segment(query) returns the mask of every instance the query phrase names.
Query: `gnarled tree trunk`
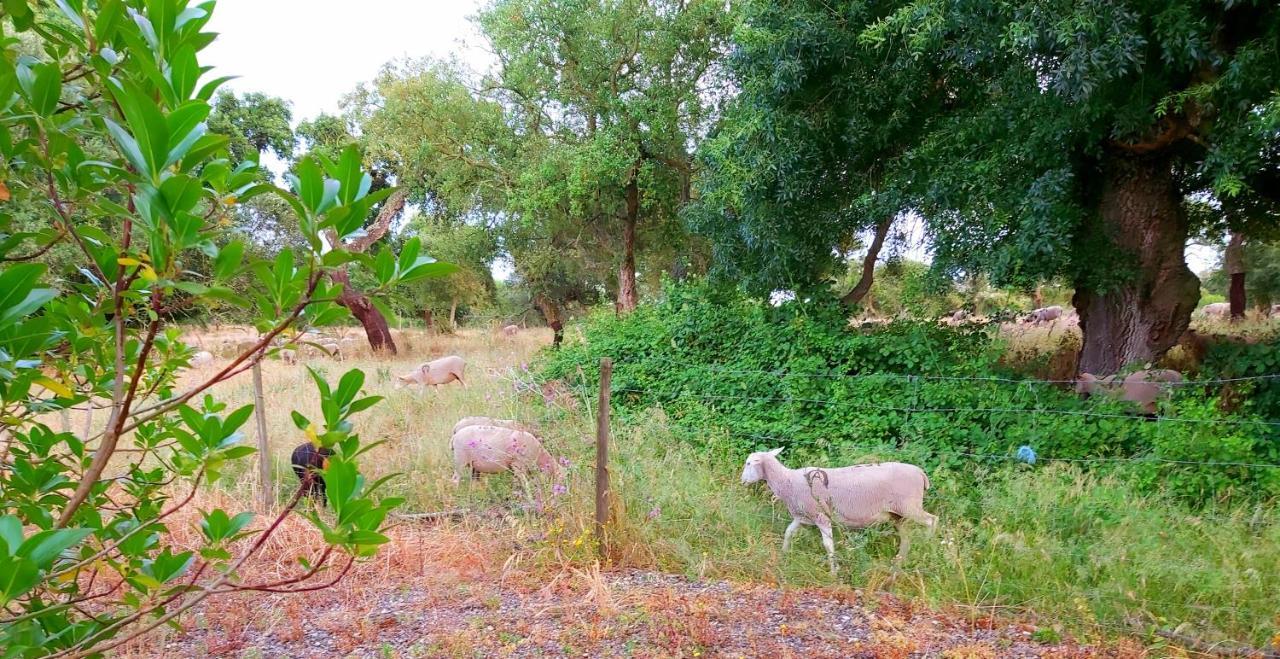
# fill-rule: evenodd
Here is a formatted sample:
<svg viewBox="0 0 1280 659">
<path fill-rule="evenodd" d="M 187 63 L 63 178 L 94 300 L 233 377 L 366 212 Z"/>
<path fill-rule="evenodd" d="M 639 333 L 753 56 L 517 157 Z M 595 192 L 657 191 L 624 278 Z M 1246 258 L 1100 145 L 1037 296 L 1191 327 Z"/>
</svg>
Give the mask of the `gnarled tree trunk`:
<svg viewBox="0 0 1280 659">
<path fill-rule="evenodd" d="M 638 303 L 638 295 L 636 287 L 636 270 L 635 253 L 636 231 L 639 218 L 639 194 L 638 181 L 633 177 L 626 189 L 626 214 L 623 220 L 623 252 L 619 270 L 617 310 L 621 313 L 626 313 L 635 309 Z"/>
<path fill-rule="evenodd" d="M 563 338 L 563 325 L 561 317 L 560 307 L 555 301 L 544 295 L 539 294 L 535 297 L 534 301 L 542 314 L 547 324 L 553 331 L 553 348 L 557 349 L 561 346 Z"/>
<path fill-rule="evenodd" d="M 846 306 L 853 306 L 859 304 L 871 289 L 874 279 L 874 272 L 875 264 L 893 220 L 893 216 L 889 216 L 876 225 L 874 237 L 863 260 L 861 275 L 857 283 L 849 293 L 842 297 L 842 303 Z"/>
<path fill-rule="evenodd" d="M 1168 158 L 1159 155 L 1139 156 L 1112 154 L 1104 165 L 1105 178 L 1099 208 L 1102 229 L 1115 247 L 1130 255 L 1136 272 L 1129 280 L 1106 291 L 1093 291 L 1079 284 L 1072 302 L 1078 311 L 1084 341 L 1079 360 L 1079 371 L 1100 375 L 1111 375 L 1130 363 L 1154 361 L 1175 345 L 1189 324 L 1191 314 L 1199 298 L 1199 281 L 1185 263 L 1184 251 L 1187 234 L 1187 224 Z"/>
<path fill-rule="evenodd" d="M 1244 319 L 1246 307 L 1246 269 L 1243 256 L 1244 235 L 1233 231 L 1225 251 L 1225 268 L 1230 277 L 1229 294 L 1230 317 L 1233 322 Z"/>
<path fill-rule="evenodd" d="M 333 283 L 342 285 L 342 291 L 337 299 L 337 303 L 347 308 L 362 325 L 372 350 L 376 353 L 384 350 L 393 355 L 397 353 L 397 348 L 394 342 L 386 319 L 365 295 L 351 286 L 348 272 L 345 267 L 328 272 Z"/>
<path fill-rule="evenodd" d="M 333 283 L 342 285 L 342 291 L 337 299 L 337 303 L 347 308 L 361 323 L 365 330 L 371 349 L 376 353 L 386 351 L 393 355 L 398 352 L 385 318 L 364 294 L 352 287 L 346 266 L 329 271 L 329 278 Z M 401 188 L 394 191 L 384 202 L 373 224 L 369 226 L 363 236 L 345 245 L 346 249 L 352 252 L 363 252 L 387 233 L 393 220 L 404 207 L 408 194 L 406 189 Z M 331 245 L 336 245 L 340 239 L 333 230 L 328 230 L 325 235 Z"/>
</svg>

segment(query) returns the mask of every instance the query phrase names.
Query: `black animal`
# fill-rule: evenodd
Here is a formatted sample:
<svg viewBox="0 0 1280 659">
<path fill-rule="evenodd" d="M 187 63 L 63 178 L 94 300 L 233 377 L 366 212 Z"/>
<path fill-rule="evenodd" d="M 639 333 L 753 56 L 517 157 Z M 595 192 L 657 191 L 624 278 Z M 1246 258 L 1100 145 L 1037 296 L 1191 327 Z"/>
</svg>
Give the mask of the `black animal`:
<svg viewBox="0 0 1280 659">
<path fill-rule="evenodd" d="M 327 504 L 324 477 L 318 472 L 326 466 L 327 458 L 332 455 L 332 450 L 325 448 L 318 448 L 308 441 L 295 448 L 291 455 L 291 462 L 293 470 L 301 483 L 305 496 L 318 498 L 322 504 Z"/>
</svg>

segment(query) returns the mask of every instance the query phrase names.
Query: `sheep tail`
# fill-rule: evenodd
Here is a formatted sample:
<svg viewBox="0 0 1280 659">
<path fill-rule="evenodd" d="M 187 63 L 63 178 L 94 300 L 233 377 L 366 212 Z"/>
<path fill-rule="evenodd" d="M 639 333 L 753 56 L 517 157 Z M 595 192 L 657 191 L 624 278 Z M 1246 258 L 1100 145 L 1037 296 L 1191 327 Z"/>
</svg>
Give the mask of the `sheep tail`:
<svg viewBox="0 0 1280 659">
<path fill-rule="evenodd" d="M 930 489 L 931 485 L 930 481 L 927 475 L 922 468 L 919 470 L 923 480 L 924 490 Z"/>
</svg>

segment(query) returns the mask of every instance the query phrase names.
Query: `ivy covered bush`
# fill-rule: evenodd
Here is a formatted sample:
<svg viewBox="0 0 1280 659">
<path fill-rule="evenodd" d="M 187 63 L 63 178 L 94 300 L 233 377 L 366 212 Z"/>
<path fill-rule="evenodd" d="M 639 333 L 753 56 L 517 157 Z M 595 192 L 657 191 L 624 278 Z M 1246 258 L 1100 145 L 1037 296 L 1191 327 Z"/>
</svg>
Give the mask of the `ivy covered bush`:
<svg viewBox="0 0 1280 659">
<path fill-rule="evenodd" d="M 845 311 L 835 299 L 811 299 L 774 305 L 727 290 L 696 284 L 668 286 L 662 299 L 622 318 L 606 312 L 588 318 L 581 339 L 545 355 L 541 375 L 590 389 L 598 386 L 598 361 L 605 356 L 613 359 L 612 399 L 622 415 L 639 415 L 654 407 L 663 407 L 682 437 L 732 462 L 755 449 L 785 446 L 793 462 L 828 464 L 874 459 L 901 459 L 972 475 L 1023 464 L 1069 459 L 1099 470 L 1123 470 L 1149 490 L 1165 489 L 1194 501 L 1236 496 L 1263 497 L 1280 494 L 1280 469 L 1252 465 L 1280 464 L 1280 429 L 1251 391 L 1269 392 L 1266 383 L 1237 386 L 1233 395 L 1246 399 L 1231 412 L 1222 411 L 1223 385 L 1186 386 L 1162 404 L 1157 420 L 1145 419 L 1126 403 L 1101 396 L 1081 400 L 1070 383 L 1033 380 L 999 361 L 1004 347 L 994 327 L 951 327 L 931 322 L 901 322 L 860 328 L 849 325 Z M 1220 360 L 1211 359 L 1200 378 L 1215 377 Z"/>
</svg>

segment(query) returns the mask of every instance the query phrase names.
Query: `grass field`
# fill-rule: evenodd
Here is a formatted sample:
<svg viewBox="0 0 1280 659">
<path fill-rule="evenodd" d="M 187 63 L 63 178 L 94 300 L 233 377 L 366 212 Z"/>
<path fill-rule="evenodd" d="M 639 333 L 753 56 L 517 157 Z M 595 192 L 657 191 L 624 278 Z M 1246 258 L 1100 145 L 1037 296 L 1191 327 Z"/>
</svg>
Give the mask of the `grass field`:
<svg viewBox="0 0 1280 659">
<path fill-rule="evenodd" d="M 891 527 L 836 533 L 840 576 L 829 577 L 816 531 L 801 532 L 790 555 L 781 554 L 781 535 L 790 517 L 764 490 L 739 484 L 740 462 L 703 455 L 673 436 L 660 409 L 633 424 L 615 423 L 612 467 L 618 522 L 612 533 L 615 565 L 791 587 L 842 586 L 894 593 L 974 621 L 1004 617 L 1032 621 L 1041 635 L 1094 639 L 1130 636 L 1158 643 L 1154 630 L 1173 630 L 1211 642 L 1236 641 L 1262 647 L 1280 643 L 1280 521 L 1274 502 L 1191 512 L 1158 496 L 1136 494 L 1125 482 L 1058 465 L 991 472 L 974 491 L 935 471 L 925 506 L 943 520 L 935 535 L 916 528 L 911 557 L 900 571 L 890 564 L 896 545 Z M 386 441 L 367 455 L 362 467 L 371 478 L 398 473 L 388 492 L 406 498 L 403 513 L 464 509 L 472 511 L 461 519 L 437 525 L 429 542 L 409 530 L 393 534 L 396 543 L 417 542 L 440 550 L 440 538 L 452 538 L 491 562 L 562 573 L 591 566 L 592 472 L 595 401 L 588 396 L 546 404 L 523 368 L 550 339 L 549 330 L 528 330 L 513 339 L 475 330 L 442 337 L 412 331 L 399 336 L 400 355 L 382 360 L 357 352 L 341 363 L 319 356 L 303 361 L 332 380 L 351 367 L 365 370 L 367 391 L 387 399 L 356 419 L 364 441 Z M 505 474 L 454 487 L 448 435 L 458 417 L 478 414 L 518 419 L 537 428 L 549 450 L 569 463 L 565 494 L 543 481 L 524 485 Z M 288 453 L 304 439 L 289 419 L 289 410 L 314 413 L 315 391 L 304 368 L 271 361 L 263 371 L 277 500 L 283 500 L 297 483 L 288 468 Z M 394 388 L 394 376 L 426 359 L 455 353 L 467 359 L 467 388 L 451 385 L 426 391 Z M 256 496 L 256 469 L 252 457 L 206 498 L 247 504 Z M 252 400 L 251 380 L 246 376 L 220 386 L 217 395 L 234 407 Z M 391 557 L 415 551 L 396 545 Z"/>
</svg>

